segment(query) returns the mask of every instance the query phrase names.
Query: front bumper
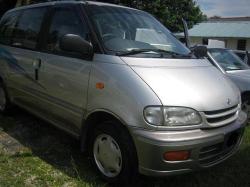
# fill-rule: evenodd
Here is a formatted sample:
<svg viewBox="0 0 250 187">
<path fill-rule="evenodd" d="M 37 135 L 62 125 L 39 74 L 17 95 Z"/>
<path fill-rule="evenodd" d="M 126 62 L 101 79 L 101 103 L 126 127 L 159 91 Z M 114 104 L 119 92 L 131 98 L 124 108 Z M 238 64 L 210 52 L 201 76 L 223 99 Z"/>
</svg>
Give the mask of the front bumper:
<svg viewBox="0 0 250 187">
<path fill-rule="evenodd" d="M 215 165 L 225 160 L 234 154 L 238 149 L 241 143 L 247 118 L 245 113 L 240 112 L 239 117 L 236 121 L 223 127 L 211 129 L 200 129 L 184 131 L 153 131 L 131 128 L 130 131 L 136 146 L 139 165 L 139 173 L 150 176 L 163 176 L 179 174 L 197 170 Z M 190 151 L 190 159 L 183 161 L 166 161 L 163 157 L 164 153 L 170 151 L 186 151 Z"/>
</svg>

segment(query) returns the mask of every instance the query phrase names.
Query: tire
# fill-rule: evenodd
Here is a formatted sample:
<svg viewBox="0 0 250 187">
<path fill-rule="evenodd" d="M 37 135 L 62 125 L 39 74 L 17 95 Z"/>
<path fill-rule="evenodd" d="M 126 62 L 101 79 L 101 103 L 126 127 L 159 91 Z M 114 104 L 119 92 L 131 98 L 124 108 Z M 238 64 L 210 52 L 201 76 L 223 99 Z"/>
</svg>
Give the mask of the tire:
<svg viewBox="0 0 250 187">
<path fill-rule="evenodd" d="M 4 114 L 8 112 L 11 106 L 8 96 L 8 95 L 5 88 L 4 84 L 1 81 L 0 83 L 0 113 Z"/>
<path fill-rule="evenodd" d="M 118 124 L 116 124 L 120 122 L 111 121 L 109 122 L 105 122 L 97 126 L 96 130 L 95 130 L 94 134 L 90 148 L 91 148 L 93 162 L 95 166 L 102 178 L 106 181 L 110 183 L 122 185 L 122 186 L 134 183 L 137 177 L 138 166 L 137 157 L 134 145 L 130 136 L 126 129 Z"/>
</svg>

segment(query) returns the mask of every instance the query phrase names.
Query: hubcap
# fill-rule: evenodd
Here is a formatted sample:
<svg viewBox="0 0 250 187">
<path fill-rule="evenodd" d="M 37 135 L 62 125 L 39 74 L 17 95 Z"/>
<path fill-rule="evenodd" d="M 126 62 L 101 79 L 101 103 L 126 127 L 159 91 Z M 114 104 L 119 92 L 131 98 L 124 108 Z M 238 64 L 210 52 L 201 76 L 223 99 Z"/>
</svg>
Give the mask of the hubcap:
<svg viewBox="0 0 250 187">
<path fill-rule="evenodd" d="M 93 151 L 94 155 L 94 158 L 99 170 L 107 177 L 114 177 L 118 176 L 122 168 L 122 156 L 121 151 L 118 144 L 117 143 L 112 137 L 106 134 L 100 134 L 96 139 L 94 143 Z"/>
<path fill-rule="evenodd" d="M 247 115 L 248 121 L 250 118 L 250 106 L 248 101 L 244 101 L 246 102 L 242 103 L 242 109 Z"/>
<path fill-rule="evenodd" d="M 5 109 L 6 105 L 6 98 L 5 93 L 2 87 L 0 87 L 0 111 L 3 111 Z"/>
</svg>

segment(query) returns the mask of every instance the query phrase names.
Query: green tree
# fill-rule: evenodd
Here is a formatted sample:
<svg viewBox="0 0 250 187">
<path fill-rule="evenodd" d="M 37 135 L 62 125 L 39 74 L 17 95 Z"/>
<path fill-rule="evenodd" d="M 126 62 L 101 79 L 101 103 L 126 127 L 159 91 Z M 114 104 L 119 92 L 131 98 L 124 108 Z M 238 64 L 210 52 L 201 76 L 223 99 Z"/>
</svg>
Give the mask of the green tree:
<svg viewBox="0 0 250 187">
<path fill-rule="evenodd" d="M 207 19 L 206 15 L 203 14 L 200 9 L 196 2 L 193 0 L 116 0 L 115 3 L 124 5 L 139 9 L 144 10 L 152 14 L 156 17 L 168 28 L 173 32 L 178 32 L 183 31 L 182 18 L 184 18 L 188 23 L 189 28 L 193 27 L 193 25 L 199 22 L 203 21 Z"/>
</svg>

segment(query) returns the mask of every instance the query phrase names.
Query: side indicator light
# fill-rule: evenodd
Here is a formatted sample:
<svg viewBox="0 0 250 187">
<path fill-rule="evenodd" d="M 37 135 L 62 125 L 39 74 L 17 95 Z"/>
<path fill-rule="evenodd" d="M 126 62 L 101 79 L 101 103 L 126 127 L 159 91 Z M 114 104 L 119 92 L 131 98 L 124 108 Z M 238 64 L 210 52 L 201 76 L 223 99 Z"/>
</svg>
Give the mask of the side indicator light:
<svg viewBox="0 0 250 187">
<path fill-rule="evenodd" d="M 173 151 L 169 152 L 164 153 L 164 155 L 163 156 L 166 161 L 181 161 L 188 160 L 190 157 L 190 152 L 188 151 Z"/>
<path fill-rule="evenodd" d="M 96 88 L 99 89 L 104 89 L 104 83 L 99 82 L 97 83 L 96 84 Z"/>
</svg>

